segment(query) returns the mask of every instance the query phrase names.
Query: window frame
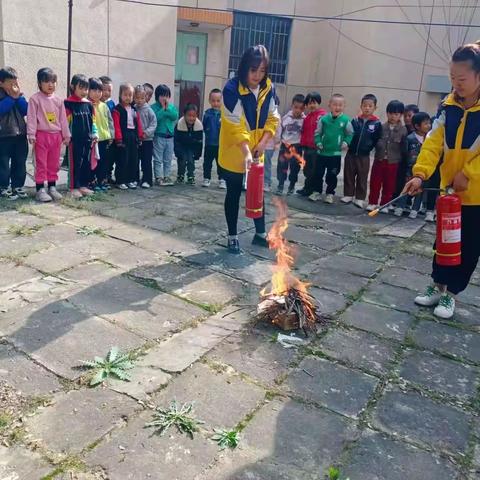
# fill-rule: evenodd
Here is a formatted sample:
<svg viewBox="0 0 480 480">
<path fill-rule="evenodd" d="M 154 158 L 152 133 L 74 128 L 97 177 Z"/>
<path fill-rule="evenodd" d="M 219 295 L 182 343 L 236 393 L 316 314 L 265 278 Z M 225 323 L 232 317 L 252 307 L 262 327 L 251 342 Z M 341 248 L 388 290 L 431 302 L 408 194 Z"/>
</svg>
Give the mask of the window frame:
<svg viewBox="0 0 480 480">
<path fill-rule="evenodd" d="M 265 45 L 270 55 L 270 61 L 269 76 L 274 84 L 287 85 L 288 67 L 293 20 L 292 18 L 241 11 L 234 11 L 234 21 L 232 26 L 228 70 L 230 79 L 236 73 L 240 59 L 244 51 L 249 47 L 253 45 L 261 44 Z"/>
</svg>

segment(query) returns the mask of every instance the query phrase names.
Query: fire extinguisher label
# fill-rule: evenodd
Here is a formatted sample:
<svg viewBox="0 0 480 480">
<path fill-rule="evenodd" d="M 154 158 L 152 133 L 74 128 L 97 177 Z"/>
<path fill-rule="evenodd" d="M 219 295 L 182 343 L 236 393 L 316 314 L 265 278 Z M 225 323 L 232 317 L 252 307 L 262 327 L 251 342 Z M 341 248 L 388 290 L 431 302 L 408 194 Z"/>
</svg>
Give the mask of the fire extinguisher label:
<svg viewBox="0 0 480 480">
<path fill-rule="evenodd" d="M 441 215 L 442 243 L 457 243 L 461 242 L 461 215 L 457 213 L 445 213 Z"/>
</svg>

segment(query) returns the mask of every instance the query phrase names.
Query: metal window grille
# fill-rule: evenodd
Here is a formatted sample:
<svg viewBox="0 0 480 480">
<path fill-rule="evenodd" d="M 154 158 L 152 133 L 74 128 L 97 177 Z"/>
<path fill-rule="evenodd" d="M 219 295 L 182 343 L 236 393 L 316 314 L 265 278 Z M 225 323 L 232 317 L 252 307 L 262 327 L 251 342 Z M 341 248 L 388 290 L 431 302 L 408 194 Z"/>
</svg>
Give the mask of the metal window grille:
<svg viewBox="0 0 480 480">
<path fill-rule="evenodd" d="M 229 65 L 229 70 L 230 74 L 237 71 L 242 54 L 249 46 L 261 44 L 266 46 L 269 52 L 271 61 L 269 70 L 270 78 L 274 83 L 285 84 L 287 69 L 290 36 L 292 20 L 287 18 L 240 12 L 234 12 L 234 22 L 231 35 L 231 41 Z"/>
</svg>

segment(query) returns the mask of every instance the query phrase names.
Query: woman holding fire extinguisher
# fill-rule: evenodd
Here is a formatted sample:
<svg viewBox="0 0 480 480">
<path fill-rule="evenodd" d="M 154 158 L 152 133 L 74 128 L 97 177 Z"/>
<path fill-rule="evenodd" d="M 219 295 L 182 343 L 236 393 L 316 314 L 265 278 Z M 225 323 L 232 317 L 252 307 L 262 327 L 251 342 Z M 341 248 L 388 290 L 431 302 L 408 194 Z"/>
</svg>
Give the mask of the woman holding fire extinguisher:
<svg viewBox="0 0 480 480">
<path fill-rule="evenodd" d="M 224 171 L 224 176 L 227 186 L 225 202 L 225 213 L 228 229 L 228 250 L 232 253 L 240 254 L 240 249 L 237 232 L 237 226 L 240 200 L 243 182 L 243 175 L 248 172 L 253 164 L 263 163 L 264 154 L 268 141 L 274 136 L 279 120 L 275 99 L 275 90 L 268 76 L 269 56 L 266 48 L 262 45 L 251 47 L 245 51 L 241 59 L 236 76 L 228 81 L 223 90 L 223 98 L 219 152 L 219 163 Z M 256 231 L 252 243 L 262 246 L 268 247 L 266 236 L 264 211 L 263 208 L 260 216 L 254 220 Z"/>
<path fill-rule="evenodd" d="M 479 230 L 480 226 L 480 45 L 476 43 L 462 46 L 454 52 L 450 67 L 450 73 L 453 91 L 443 102 L 440 113 L 424 143 L 413 170 L 414 177 L 405 185 L 404 192 L 414 196 L 421 191 L 423 182 L 432 176 L 443 154 L 444 160 L 440 168 L 442 190 L 451 185 L 461 201 L 461 213 L 457 221 L 451 213 L 444 225 L 438 225 L 438 230 L 443 234 L 436 240 L 445 244 L 457 243 L 461 239 L 461 252 L 446 254 L 452 258 L 460 253 L 460 261 L 446 262 L 438 257 L 438 252 L 434 259 L 432 277 L 434 284 L 428 287 L 425 293 L 416 297 L 414 302 L 423 306 L 435 306 L 434 314 L 439 318 L 448 319 L 454 315 L 455 307 L 455 295 L 465 290 L 477 265 L 480 254 Z M 449 203 L 453 205 L 456 200 L 454 196 Z M 445 263 L 458 264 L 446 267 Z M 461 219 L 461 235 L 459 230 L 460 224 Z"/>
</svg>

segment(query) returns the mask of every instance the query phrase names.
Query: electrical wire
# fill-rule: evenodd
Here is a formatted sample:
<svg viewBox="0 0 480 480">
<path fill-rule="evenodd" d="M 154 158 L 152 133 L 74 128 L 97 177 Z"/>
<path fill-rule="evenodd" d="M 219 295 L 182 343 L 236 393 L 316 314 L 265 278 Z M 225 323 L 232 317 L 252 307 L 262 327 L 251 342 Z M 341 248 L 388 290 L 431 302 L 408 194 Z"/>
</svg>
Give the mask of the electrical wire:
<svg viewBox="0 0 480 480">
<path fill-rule="evenodd" d="M 446 64 L 448 63 L 449 55 L 445 52 L 441 46 L 437 44 L 433 39 L 430 46 L 433 55 L 434 53 L 442 62 Z M 400 10 L 407 20 L 411 23 L 412 27 L 415 31 L 426 44 L 427 40 L 419 30 L 416 25 L 412 24 L 410 18 L 398 0 L 395 1 Z M 423 20 L 422 8 L 419 1 L 419 7 L 422 19 Z M 439 54 L 433 46 L 434 45 L 441 50 Z M 431 27 L 430 28 L 431 23 L 428 23 L 429 27 L 428 26 L 427 32 L 429 32 Z M 433 15 L 432 18 L 433 20 Z"/>
<path fill-rule="evenodd" d="M 474 15 L 479 3 L 478 0 L 476 0 L 475 3 L 473 10 L 472 8 L 472 13 L 470 19 L 470 25 L 472 24 Z M 462 45 L 465 44 L 466 39 L 469 31 L 470 27 L 466 27 L 468 28 L 466 29 L 462 43 Z"/>
<path fill-rule="evenodd" d="M 339 28 L 331 22 L 327 23 L 343 37 L 360 47 L 373 53 L 409 63 L 411 63 L 422 66 L 424 65 L 422 62 L 402 57 L 392 54 L 368 47 L 368 46 L 358 41 L 346 34 Z M 433 69 L 444 70 L 444 68 L 437 65 L 425 64 L 429 67 Z"/>
<path fill-rule="evenodd" d="M 433 0 L 433 4 L 431 8 L 430 22 L 430 26 L 428 32 L 428 33 L 425 50 L 423 63 L 420 82 L 419 87 L 417 101 L 417 105 L 421 104 L 420 103 L 420 97 L 422 90 L 424 76 L 427 56 L 429 47 L 429 44 L 431 32 L 431 23 L 433 19 L 433 15 L 435 6 L 435 0 Z"/>
<path fill-rule="evenodd" d="M 440 22 L 432 22 L 431 24 L 424 22 L 414 21 L 414 22 L 395 20 L 388 20 L 366 19 L 345 17 L 350 13 L 334 16 L 294 15 L 296 16 L 281 14 L 262 13 L 262 15 L 279 17 L 307 21 L 343 21 L 359 23 L 387 24 L 408 25 L 425 25 L 433 27 L 441 27 L 480 28 L 480 24 L 472 24 L 470 25 L 459 23 L 460 24 Z M 120 3 L 126 3 L 142 5 L 175 8 L 196 8 L 194 7 L 185 7 L 164 3 L 156 3 L 143 0 L 113 0 Z M 217 12 L 233 12 L 233 9 L 224 9 L 209 7 L 202 7 L 202 10 Z M 380 7 L 378 5 L 371 7 L 374 8 Z M 460 7 L 464 9 L 468 7 Z"/>
</svg>

